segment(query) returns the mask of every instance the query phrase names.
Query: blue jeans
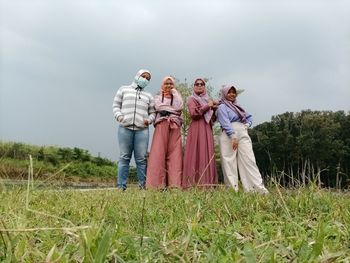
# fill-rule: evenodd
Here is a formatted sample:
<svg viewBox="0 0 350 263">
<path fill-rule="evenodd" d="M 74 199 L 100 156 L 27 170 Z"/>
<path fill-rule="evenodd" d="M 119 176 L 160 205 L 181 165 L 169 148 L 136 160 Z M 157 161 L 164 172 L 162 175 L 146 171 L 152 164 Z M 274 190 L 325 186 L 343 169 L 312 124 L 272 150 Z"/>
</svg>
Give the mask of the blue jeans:
<svg viewBox="0 0 350 263">
<path fill-rule="evenodd" d="M 146 174 L 147 154 L 149 138 L 149 129 L 147 128 L 140 130 L 132 130 L 119 126 L 118 133 L 120 156 L 118 166 L 117 187 L 119 188 L 126 189 L 127 182 L 129 170 L 129 165 L 133 151 L 137 169 L 137 175 L 139 183 L 139 187 L 145 188 Z"/>
</svg>

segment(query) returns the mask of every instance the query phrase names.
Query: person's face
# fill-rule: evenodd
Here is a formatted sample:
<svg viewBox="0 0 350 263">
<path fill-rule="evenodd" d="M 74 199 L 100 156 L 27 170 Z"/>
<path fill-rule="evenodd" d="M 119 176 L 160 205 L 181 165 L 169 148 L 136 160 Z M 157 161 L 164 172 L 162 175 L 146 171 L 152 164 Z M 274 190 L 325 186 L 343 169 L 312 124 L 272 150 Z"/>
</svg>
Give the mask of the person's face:
<svg viewBox="0 0 350 263">
<path fill-rule="evenodd" d="M 174 85 L 173 82 L 169 79 L 167 79 L 164 84 L 165 91 L 168 91 L 172 89 L 173 87 L 174 89 Z"/>
<path fill-rule="evenodd" d="M 234 101 L 235 101 L 237 95 L 235 90 L 232 88 L 228 91 L 228 92 L 226 96 L 226 97 L 228 100 L 233 102 Z"/>
<path fill-rule="evenodd" d="M 198 95 L 202 94 L 205 90 L 205 83 L 201 80 L 197 80 L 194 84 L 194 92 Z"/>
<path fill-rule="evenodd" d="M 147 72 L 145 72 L 141 74 L 141 78 L 142 77 L 148 80 L 149 82 L 151 78 L 151 75 Z"/>
</svg>

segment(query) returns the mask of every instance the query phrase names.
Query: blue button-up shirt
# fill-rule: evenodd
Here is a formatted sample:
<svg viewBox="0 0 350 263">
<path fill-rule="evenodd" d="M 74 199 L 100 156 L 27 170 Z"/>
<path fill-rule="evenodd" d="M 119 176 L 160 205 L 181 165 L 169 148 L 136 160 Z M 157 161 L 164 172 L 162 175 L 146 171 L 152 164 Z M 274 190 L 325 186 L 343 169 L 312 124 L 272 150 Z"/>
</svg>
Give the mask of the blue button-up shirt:
<svg viewBox="0 0 350 263">
<path fill-rule="evenodd" d="M 229 137 L 233 138 L 235 133 L 234 129 L 232 127 L 231 123 L 234 122 L 242 122 L 238 114 L 234 111 L 224 104 L 220 104 L 217 111 L 217 117 L 221 127 Z M 251 115 L 247 113 L 246 118 L 246 122 L 243 124 L 247 124 L 249 128 L 252 124 L 252 115 Z"/>
</svg>

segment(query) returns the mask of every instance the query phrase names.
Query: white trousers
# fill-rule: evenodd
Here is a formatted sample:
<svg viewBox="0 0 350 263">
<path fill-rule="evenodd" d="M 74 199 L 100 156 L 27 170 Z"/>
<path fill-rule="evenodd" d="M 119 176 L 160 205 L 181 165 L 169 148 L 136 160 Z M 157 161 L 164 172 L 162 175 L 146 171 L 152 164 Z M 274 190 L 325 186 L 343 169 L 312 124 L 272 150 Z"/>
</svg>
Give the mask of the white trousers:
<svg viewBox="0 0 350 263">
<path fill-rule="evenodd" d="M 264 187 L 261 175 L 257 166 L 250 137 L 249 137 L 247 128 L 244 124 L 237 122 L 233 122 L 232 125 L 238 140 L 238 149 L 233 150 L 232 145 L 232 141 L 223 130 L 220 137 L 220 146 L 221 162 L 225 183 L 228 187 L 233 187 L 235 191 L 238 191 L 238 170 L 244 191 L 254 191 L 262 193 L 268 193 L 268 190 Z"/>
</svg>

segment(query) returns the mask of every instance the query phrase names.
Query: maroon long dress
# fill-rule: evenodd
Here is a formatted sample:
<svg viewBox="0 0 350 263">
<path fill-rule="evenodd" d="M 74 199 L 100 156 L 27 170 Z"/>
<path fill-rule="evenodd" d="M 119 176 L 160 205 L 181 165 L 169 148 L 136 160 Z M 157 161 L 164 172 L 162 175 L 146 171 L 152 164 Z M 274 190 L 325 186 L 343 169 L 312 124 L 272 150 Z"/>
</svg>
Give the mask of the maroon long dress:
<svg viewBox="0 0 350 263">
<path fill-rule="evenodd" d="M 188 103 L 189 112 L 192 119 L 188 132 L 186 143 L 184 156 L 183 179 L 183 188 L 187 188 L 193 186 L 210 186 L 218 183 L 216 168 L 212 124 L 215 119 L 215 113 L 209 123 L 206 122 L 204 116 L 205 112 L 209 110 L 209 106 L 207 105 L 202 106 L 194 97 L 190 97 Z"/>
</svg>

